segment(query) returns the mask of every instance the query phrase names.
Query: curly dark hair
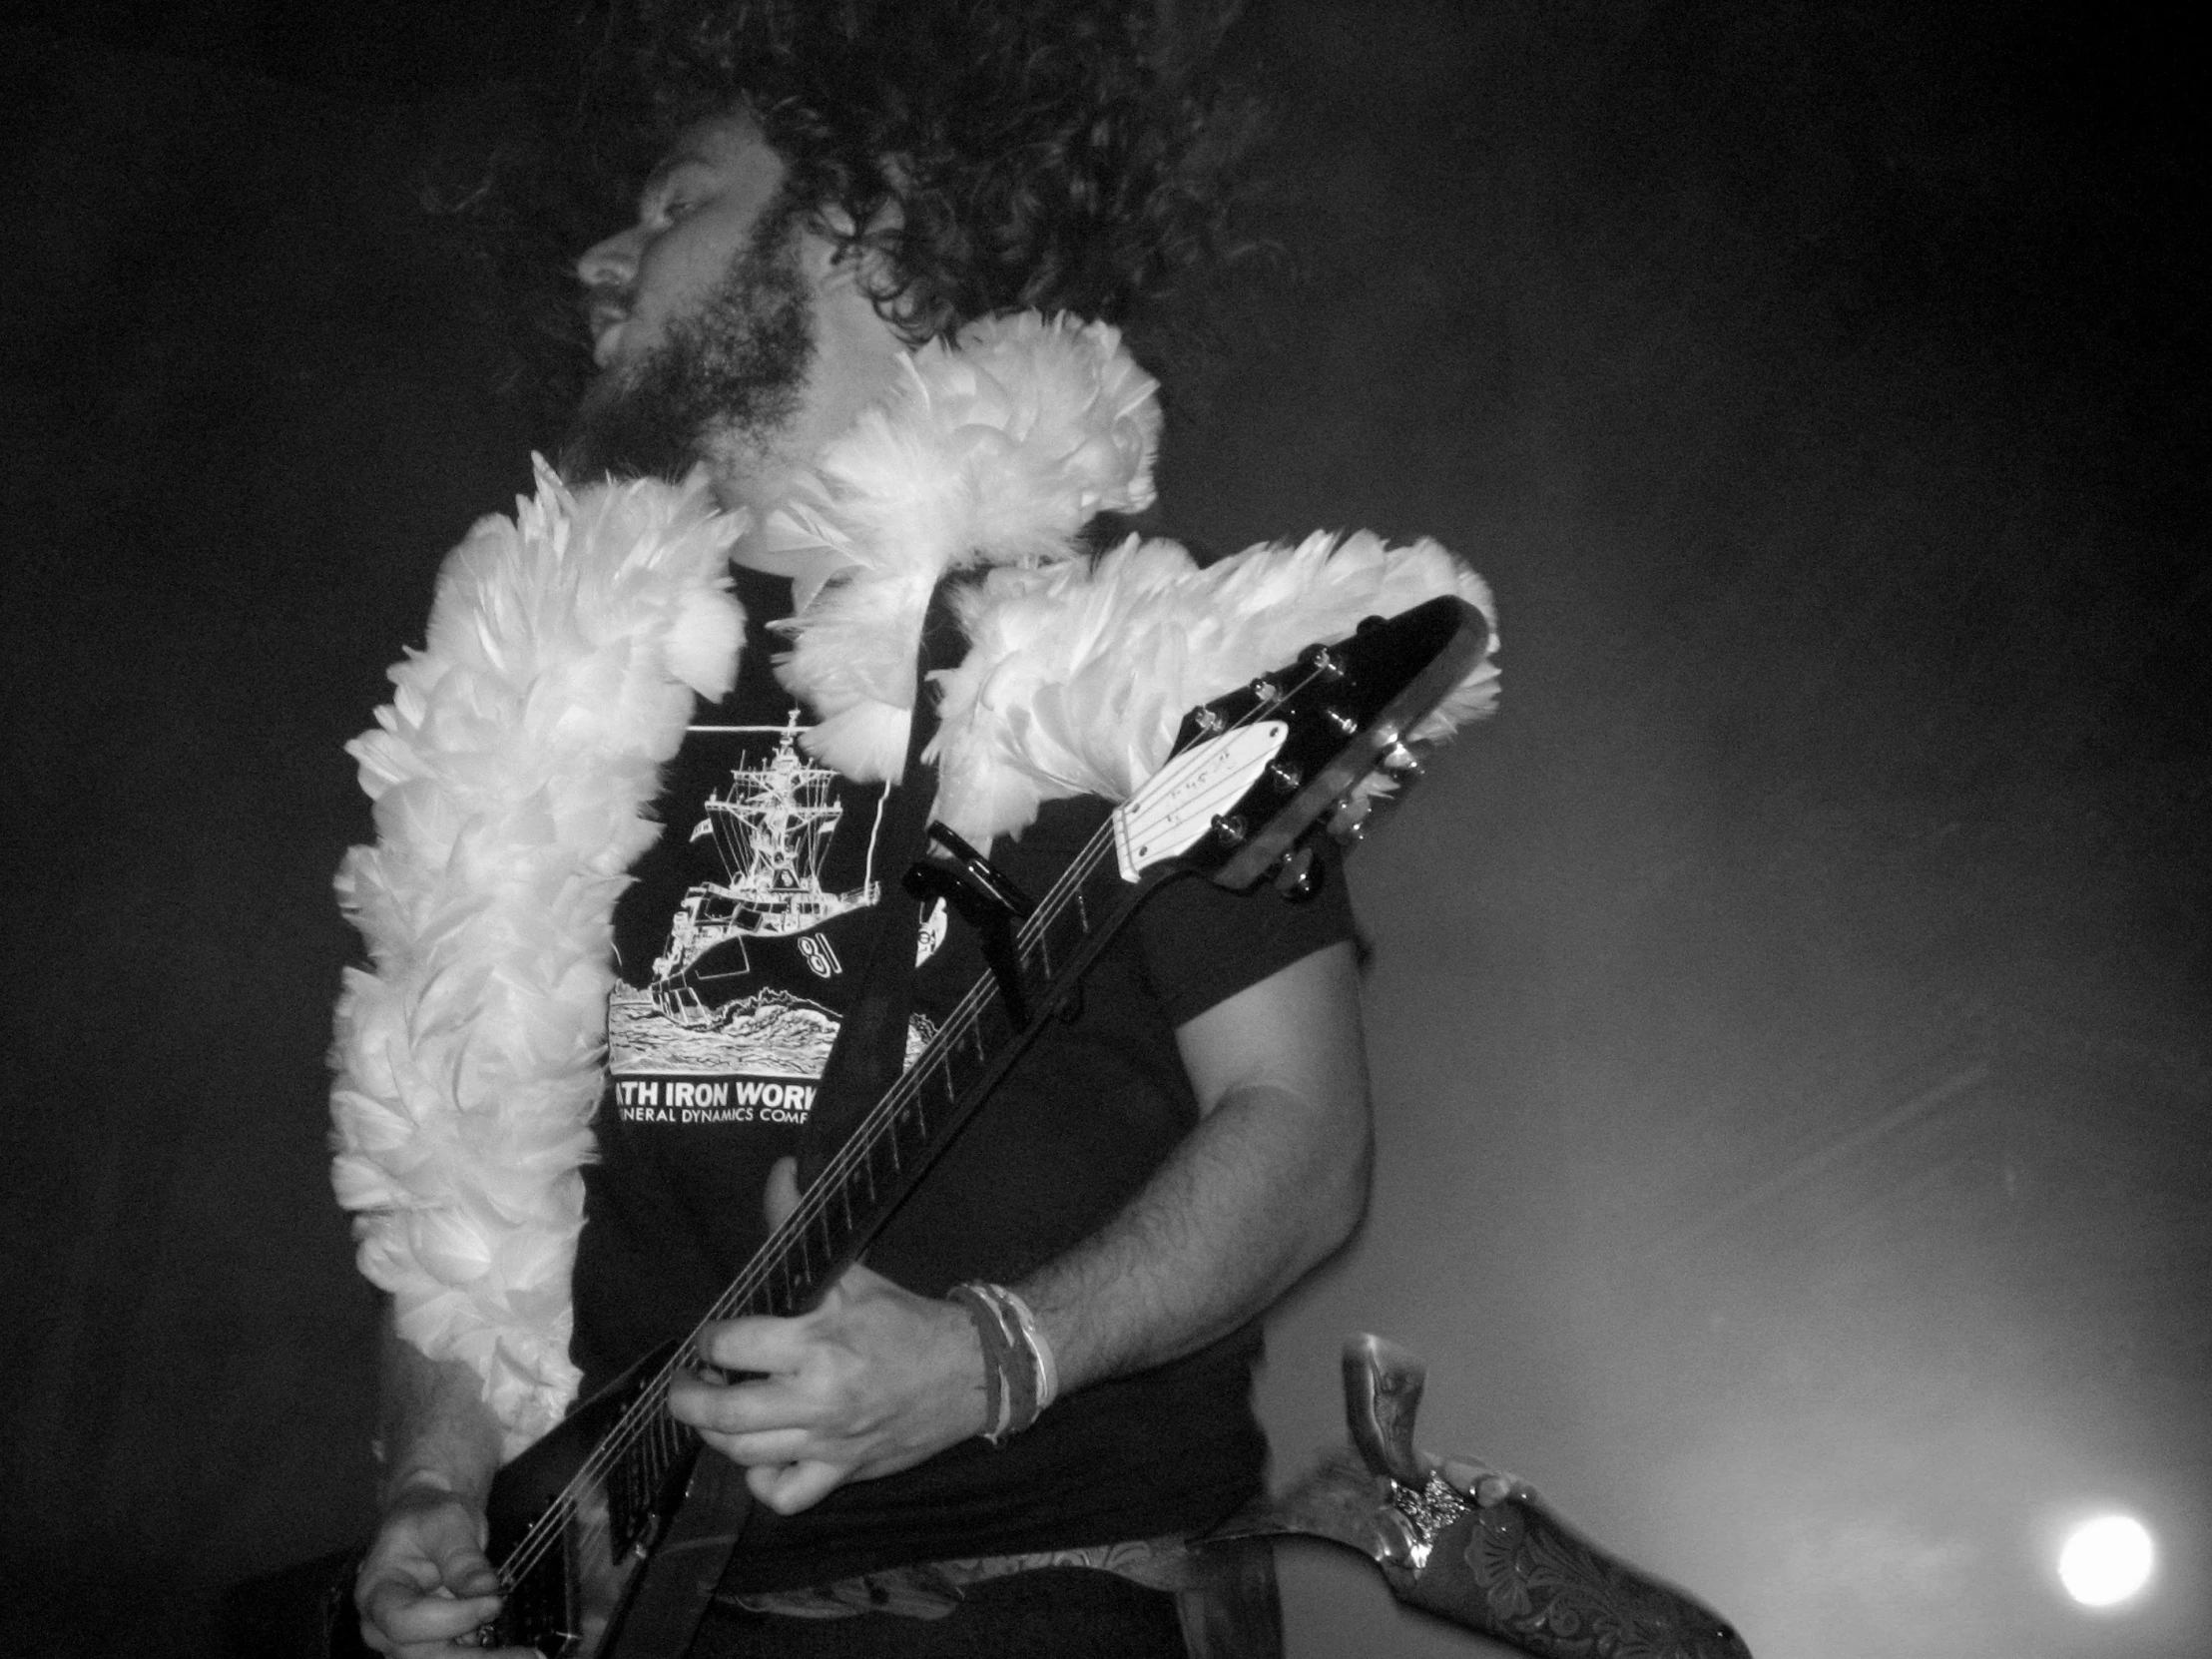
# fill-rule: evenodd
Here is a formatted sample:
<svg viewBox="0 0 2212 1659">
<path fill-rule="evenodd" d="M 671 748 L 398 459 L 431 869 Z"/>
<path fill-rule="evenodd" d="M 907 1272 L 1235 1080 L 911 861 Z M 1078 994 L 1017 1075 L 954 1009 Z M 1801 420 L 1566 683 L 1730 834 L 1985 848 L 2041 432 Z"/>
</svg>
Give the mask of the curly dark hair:
<svg viewBox="0 0 2212 1659">
<path fill-rule="evenodd" d="M 917 343 L 991 312 L 1032 307 L 1125 323 L 1184 279 L 1237 257 L 1230 224 L 1258 127 L 1257 102 L 1213 71 L 1237 0 L 633 0 L 642 40 L 637 63 L 658 108 L 662 136 L 707 114 L 743 108 L 788 166 L 787 189 L 814 228 L 881 255 L 874 297 L 886 318 Z"/>
<path fill-rule="evenodd" d="M 877 304 L 914 343 L 1002 309 L 1064 310 L 1119 323 L 1172 402 L 1203 408 L 1232 277 L 1265 249 L 1235 231 L 1255 193 L 1252 161 L 1264 136 L 1258 99 L 1220 71 L 1243 0 L 587 0 L 566 40 L 508 108 L 488 150 L 457 142 L 431 161 L 422 195 L 467 270 L 485 330 L 497 343 L 496 385 L 549 444 L 565 425 L 590 375 L 589 339 L 576 298 L 574 258 L 630 209 L 644 175 L 680 129 L 706 115 L 746 110 L 788 165 L 787 188 L 807 222 L 879 253 Z"/>
</svg>

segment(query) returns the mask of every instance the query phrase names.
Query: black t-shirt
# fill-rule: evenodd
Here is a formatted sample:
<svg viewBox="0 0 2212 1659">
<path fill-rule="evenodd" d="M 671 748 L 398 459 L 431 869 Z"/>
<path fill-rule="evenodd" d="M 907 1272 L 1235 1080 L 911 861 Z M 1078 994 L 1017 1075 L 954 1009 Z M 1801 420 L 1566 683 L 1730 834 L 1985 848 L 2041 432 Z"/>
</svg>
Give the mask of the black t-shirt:
<svg viewBox="0 0 2212 1659">
<path fill-rule="evenodd" d="M 874 895 L 898 872 L 878 867 L 883 789 L 851 785 L 806 758 L 792 704 L 770 672 L 778 641 L 762 627 L 789 609 L 788 583 L 740 570 L 750 634 L 738 686 L 719 708 L 699 712 L 659 802 L 668 829 L 640 863 L 615 915 L 621 979 L 611 1003 L 609 1070 L 575 1276 L 575 1355 L 589 1392 L 654 1346 L 687 1333 L 765 1239 L 761 1197 L 771 1163 L 797 1148 L 818 1075 L 868 944 Z M 1086 975 L 1080 1016 L 1043 1034 L 869 1247 L 867 1265 L 918 1294 L 936 1296 L 963 1279 L 1012 1283 L 1093 1233 L 1132 1197 L 1199 1117 L 1173 1038 L 1176 1027 L 1304 955 L 1354 934 L 1349 903 L 1334 873 L 1313 902 L 1288 904 L 1268 886 L 1236 895 L 1194 876 L 1166 882 Z M 1253 1325 L 1184 1360 L 1069 1394 L 1001 1449 L 970 1440 L 900 1475 L 848 1485 L 795 1518 L 756 1509 L 731 1582 L 735 1588 L 790 1587 L 912 1560 L 1071 1546 L 1208 1526 L 1256 1491 L 1265 1448 L 1248 1399 L 1260 1335 Z M 989 850 L 1019 887 L 1040 895 L 1106 818 L 1103 802 L 1049 803 L 1029 830 Z M 925 915 L 911 1039 L 918 1045 L 985 969 L 964 922 L 935 909 Z"/>
</svg>

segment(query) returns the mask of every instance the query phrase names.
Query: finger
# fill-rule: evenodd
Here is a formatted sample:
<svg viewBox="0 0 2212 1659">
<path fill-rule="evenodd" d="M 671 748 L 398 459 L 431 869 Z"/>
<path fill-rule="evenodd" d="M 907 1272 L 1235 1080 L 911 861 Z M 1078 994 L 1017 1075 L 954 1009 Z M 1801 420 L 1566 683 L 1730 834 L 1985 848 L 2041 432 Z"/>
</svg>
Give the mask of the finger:
<svg viewBox="0 0 2212 1659">
<path fill-rule="evenodd" d="M 725 1370 L 773 1376 L 798 1370 L 811 1348 L 806 1320 L 753 1317 L 710 1324 L 703 1329 L 694 1346 L 701 1359 Z"/>
<path fill-rule="evenodd" d="M 424 1594 L 411 1584 L 387 1580 L 370 1587 L 359 1603 L 365 1625 L 382 1634 L 384 1641 L 369 1640 L 382 1651 L 391 1652 L 400 1647 L 424 1643 L 447 1643 L 472 1632 L 498 1614 L 500 1602 L 496 1595 L 453 1596 L 443 1593 Z"/>
<path fill-rule="evenodd" d="M 699 1378 L 680 1375 L 671 1381 L 667 1405 L 673 1417 L 697 1429 L 732 1434 L 808 1429 L 818 1423 L 820 1407 L 786 1378 L 771 1376 L 731 1384 L 715 1383 Z"/>
<path fill-rule="evenodd" d="M 480 1648 L 467 1638 L 398 1644 L 380 1637 L 365 1622 L 362 1627 L 363 1643 L 375 1652 L 390 1655 L 394 1659 L 454 1659 L 455 1655 L 465 1652 L 475 1659 L 545 1659 L 535 1647 L 518 1647 Z"/>
<path fill-rule="evenodd" d="M 375 1652 L 391 1655 L 393 1659 L 453 1659 L 454 1655 L 465 1652 L 475 1659 L 545 1659 L 535 1647 L 479 1648 L 467 1639 L 398 1644 L 377 1636 L 365 1622 L 362 1628 L 363 1642 Z"/>
<path fill-rule="evenodd" d="M 824 1443 L 804 1430 L 790 1429 L 751 1433 L 727 1433 L 710 1429 L 701 1429 L 702 1440 L 728 1459 L 748 1468 L 795 1463 L 820 1454 L 825 1448 Z"/>
<path fill-rule="evenodd" d="M 764 1194 L 764 1208 L 769 1228 L 773 1231 L 781 1227 L 787 1218 L 797 1209 L 800 1197 L 796 1177 L 796 1157 L 787 1156 L 778 1160 L 772 1167 Z"/>
<path fill-rule="evenodd" d="M 747 1482 L 755 1497 L 779 1514 L 794 1514 L 814 1505 L 842 1483 L 848 1471 L 844 1465 L 817 1460 L 806 1460 L 782 1465 L 764 1464 L 749 1468 Z"/>
<path fill-rule="evenodd" d="M 457 1597 L 498 1600 L 498 1578 L 488 1559 L 479 1548 L 464 1545 L 450 1549 L 436 1559 L 440 1592 Z"/>
<path fill-rule="evenodd" d="M 842 1270 L 830 1286 L 817 1307 L 817 1314 L 837 1309 L 845 1304 L 886 1290 L 899 1291 L 895 1283 L 859 1262 L 854 1262 Z"/>
</svg>

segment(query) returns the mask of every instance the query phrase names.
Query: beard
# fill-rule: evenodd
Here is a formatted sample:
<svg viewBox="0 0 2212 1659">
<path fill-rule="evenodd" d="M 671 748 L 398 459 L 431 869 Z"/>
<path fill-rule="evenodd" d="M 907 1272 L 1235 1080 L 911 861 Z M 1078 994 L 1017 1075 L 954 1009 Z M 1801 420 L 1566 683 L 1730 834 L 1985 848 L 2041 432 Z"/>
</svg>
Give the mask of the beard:
<svg viewBox="0 0 2212 1659">
<path fill-rule="evenodd" d="M 656 477 L 679 483 L 714 447 L 734 439 L 740 450 L 761 448 L 798 413 L 817 348 L 810 290 L 800 265 L 799 215 L 772 207 L 756 227 L 745 251 L 695 312 L 671 320 L 660 343 L 634 364 L 608 369 L 587 390 L 561 451 L 563 476 L 573 483 L 616 477 Z"/>
</svg>

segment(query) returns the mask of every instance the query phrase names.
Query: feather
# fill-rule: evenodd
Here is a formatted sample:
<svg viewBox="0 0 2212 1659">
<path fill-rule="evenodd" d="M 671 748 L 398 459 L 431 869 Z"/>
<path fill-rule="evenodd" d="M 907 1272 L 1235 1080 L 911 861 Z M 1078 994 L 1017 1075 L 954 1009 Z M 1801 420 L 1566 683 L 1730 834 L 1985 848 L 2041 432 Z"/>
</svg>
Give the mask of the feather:
<svg viewBox="0 0 2212 1659">
<path fill-rule="evenodd" d="M 1174 543 L 1130 540 L 1091 564 L 994 571 L 962 607 L 971 650 L 959 668 L 942 677 L 938 816 L 979 843 L 1025 827 L 1042 801 L 1080 794 L 1125 801 L 1166 759 L 1185 712 L 1291 660 L 1309 643 L 1345 639 L 1367 615 L 1393 615 L 1441 594 L 1458 593 L 1489 613 L 1489 594 L 1476 577 L 1433 541 L 1397 548 L 1361 533 L 1251 549 L 1203 569 Z M 1421 730 L 1431 743 L 1492 706 L 1495 670 L 1486 657 Z"/>
<path fill-rule="evenodd" d="M 1079 529 L 1098 510 L 1137 510 L 1150 503 L 1158 429 L 1155 388 L 1105 325 L 1028 314 L 972 324 L 954 348 L 937 342 L 907 357 L 897 389 L 830 448 L 765 534 L 782 555 L 811 570 L 777 673 L 818 717 L 804 744 L 817 759 L 859 781 L 895 780 L 903 770 L 914 656 L 930 591 L 946 569 L 983 564 L 989 575 L 960 602 L 969 655 L 938 681 L 940 729 L 928 753 L 939 769 L 938 816 L 979 841 L 1026 827 L 1044 800 L 1087 793 L 1123 801 L 1164 761 L 1183 714 L 1322 640 L 1342 639 L 1368 614 L 1392 615 L 1437 594 L 1457 592 L 1489 612 L 1487 589 L 1435 542 L 1392 549 L 1367 533 L 1255 549 L 1205 570 L 1171 542 L 1133 540 L 1094 563 L 1076 557 Z M 1486 661 L 1414 735 L 1431 743 L 1491 707 L 1495 670 Z"/>
<path fill-rule="evenodd" d="M 935 341 L 906 356 L 894 391 L 830 446 L 764 529 L 764 540 L 785 559 L 815 554 L 778 672 L 824 722 L 808 744 L 815 756 L 855 778 L 894 778 L 902 771 L 916 646 L 930 591 L 944 571 L 964 564 L 1059 563 L 1074 558 L 1083 526 L 1101 510 L 1136 511 L 1151 503 L 1159 424 L 1155 384 L 1121 348 L 1118 331 L 1103 323 L 1024 313 L 976 321 L 955 342 Z"/>
<path fill-rule="evenodd" d="M 552 1424 L 573 1396 L 568 1275 L 582 1219 L 581 1164 L 589 1157 L 611 966 L 611 914 L 628 866 L 660 831 L 647 813 L 698 695 L 719 699 L 732 685 L 744 619 L 729 591 L 728 550 L 744 522 L 717 514 L 702 480 L 684 488 L 640 482 L 571 492 L 539 461 L 535 497 L 475 525 L 442 569 L 424 646 L 393 667 L 394 698 L 350 749 L 374 809 L 378 842 L 349 851 L 334 884 L 367 947 L 373 971 L 348 969 L 338 1005 L 332 1059 L 333 1189 L 354 1220 L 361 1271 L 393 1296 L 397 1330 L 428 1356 L 472 1365 L 514 1451 Z"/>
</svg>

